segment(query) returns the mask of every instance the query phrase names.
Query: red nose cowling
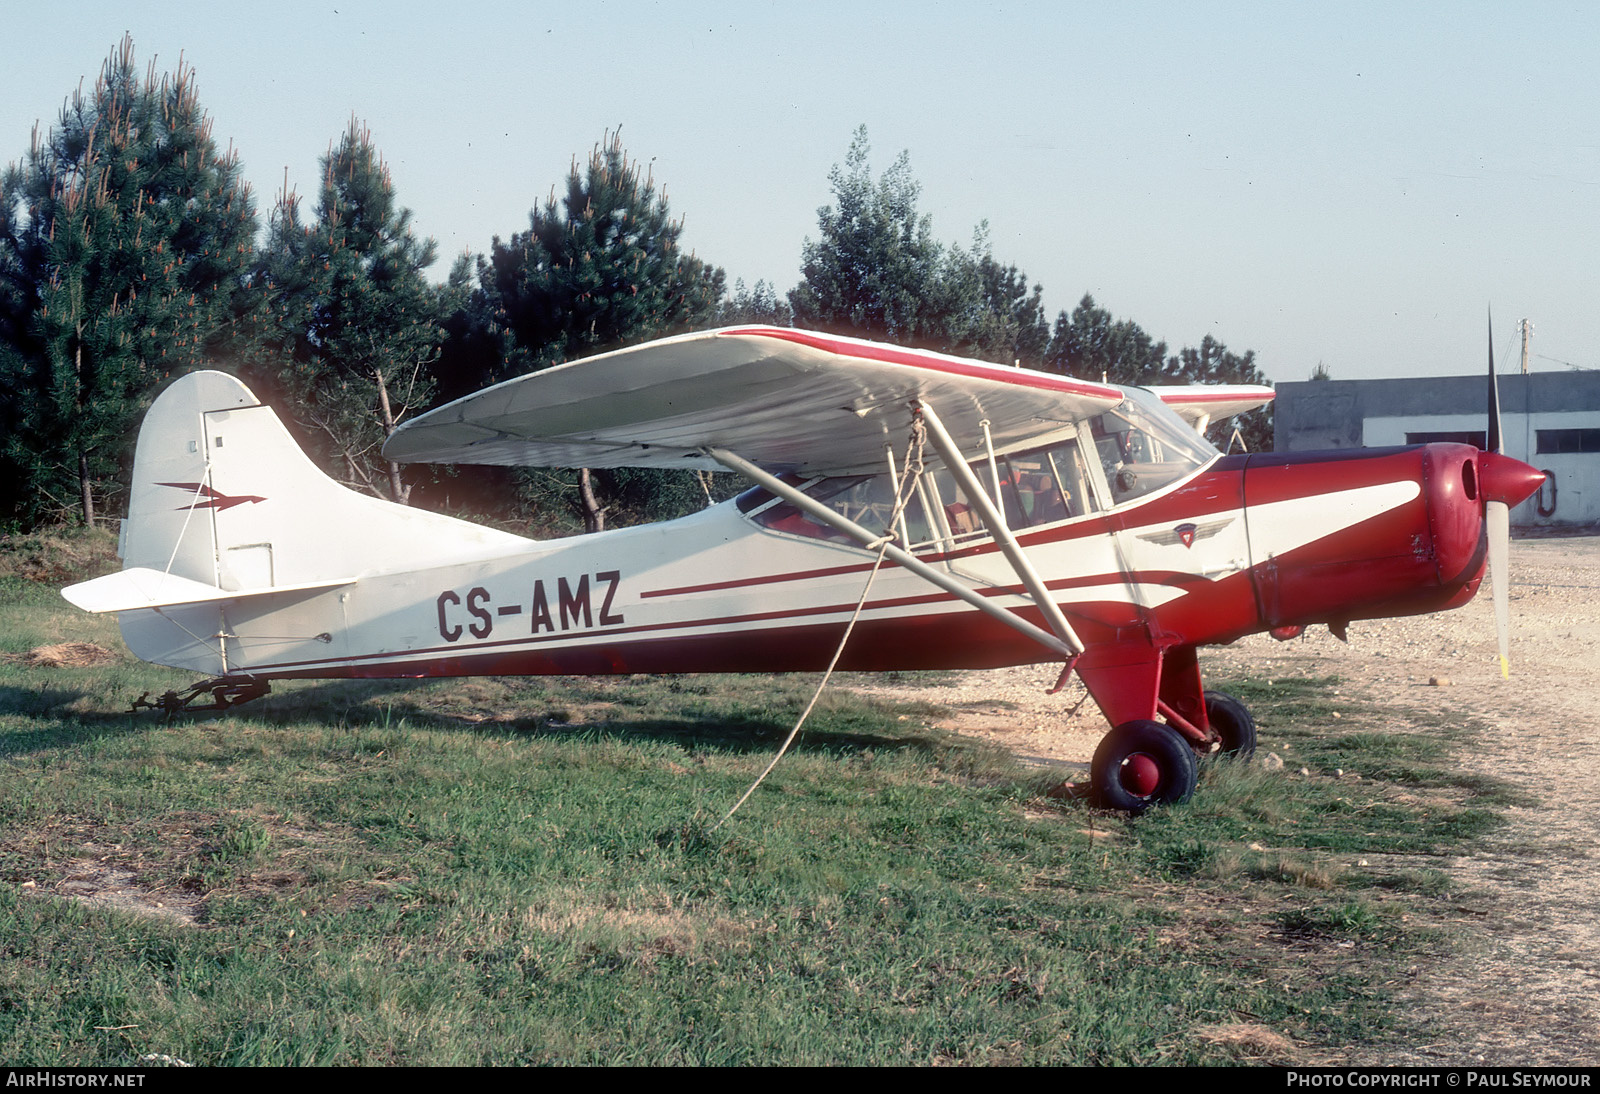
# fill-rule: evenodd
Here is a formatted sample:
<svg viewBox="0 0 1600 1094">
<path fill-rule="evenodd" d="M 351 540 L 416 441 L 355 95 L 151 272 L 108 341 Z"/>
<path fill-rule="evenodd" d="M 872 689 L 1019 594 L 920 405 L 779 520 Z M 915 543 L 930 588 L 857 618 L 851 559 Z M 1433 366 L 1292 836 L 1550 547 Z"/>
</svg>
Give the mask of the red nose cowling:
<svg viewBox="0 0 1600 1094">
<path fill-rule="evenodd" d="M 1486 503 L 1492 500 L 1514 505 L 1531 495 L 1545 479 L 1542 472 L 1517 460 L 1496 453 L 1480 451 L 1458 444 L 1429 444 L 1423 450 L 1423 485 L 1439 580 L 1446 584 L 1462 582 L 1481 572 L 1484 561 L 1483 518 Z"/>
<path fill-rule="evenodd" d="M 1478 457 L 1478 477 L 1482 493 L 1486 501 L 1497 501 L 1513 506 L 1525 500 L 1537 491 L 1546 479 L 1545 473 L 1521 461 L 1493 452 L 1481 452 Z"/>
</svg>

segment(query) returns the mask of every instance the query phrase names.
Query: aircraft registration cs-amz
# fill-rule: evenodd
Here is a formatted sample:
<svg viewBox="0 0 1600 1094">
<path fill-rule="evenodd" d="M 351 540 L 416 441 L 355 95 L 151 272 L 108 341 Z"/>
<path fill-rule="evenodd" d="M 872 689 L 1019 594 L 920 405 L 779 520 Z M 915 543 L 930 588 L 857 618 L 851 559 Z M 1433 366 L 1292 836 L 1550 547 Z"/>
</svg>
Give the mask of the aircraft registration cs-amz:
<svg viewBox="0 0 1600 1094">
<path fill-rule="evenodd" d="M 541 466 L 730 469 L 756 483 L 736 498 L 678 520 L 542 542 L 352 492 L 329 479 L 300 451 L 275 414 L 236 379 L 214 370 L 182 376 L 155 401 L 140 430 L 120 572 L 65 589 L 69 601 L 91 612 L 117 612 L 124 641 L 138 657 L 211 677 L 158 703 L 173 712 L 206 695 L 219 708 L 264 694 L 272 678 L 813 671 L 828 665 L 870 573 L 877 575 L 838 666 L 861 671 L 993 667 L 1059 660 L 1080 678 L 1111 726 L 1090 768 L 1094 796 L 1102 806 L 1133 811 L 1190 795 L 1199 751 L 1249 755 L 1256 740 L 1251 713 L 1233 697 L 1204 690 L 1195 650 L 1265 630 L 1284 637 L 1317 622 L 1341 633 L 1351 620 L 1438 611 L 1467 603 L 1507 536 L 1507 508 L 1536 490 L 1541 473 L 1501 454 L 1456 443 L 1320 453 L 1222 455 L 1201 437 L 1206 423 L 1268 402 L 1269 387 L 1127 388 L 794 329 L 739 327 L 669 338 L 531 373 L 434 410 L 396 429 L 383 451 L 395 460 Z"/>
</svg>

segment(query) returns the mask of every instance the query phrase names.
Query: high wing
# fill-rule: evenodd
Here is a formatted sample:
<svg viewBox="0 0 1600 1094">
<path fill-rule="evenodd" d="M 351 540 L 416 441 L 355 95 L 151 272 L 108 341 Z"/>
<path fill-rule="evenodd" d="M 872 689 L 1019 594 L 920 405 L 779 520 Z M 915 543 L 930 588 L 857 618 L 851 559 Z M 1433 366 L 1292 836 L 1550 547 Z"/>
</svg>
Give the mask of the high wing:
<svg viewBox="0 0 1600 1094">
<path fill-rule="evenodd" d="M 1249 411 L 1272 401 L 1276 393 L 1271 388 L 1257 385 L 1190 385 L 1186 386 L 1158 386 L 1150 389 L 1166 404 L 1203 433 L 1208 422 Z"/>
<path fill-rule="evenodd" d="M 955 436 L 979 437 L 986 422 L 997 450 L 1057 431 L 1118 405 L 1124 394 L 1112 386 L 865 341 L 785 328 L 737 327 L 664 339 L 550 368 L 492 387 L 421 416 L 395 430 L 382 451 L 396 461 L 552 466 L 724 469 L 706 450 L 724 448 L 773 471 L 843 474 L 882 470 L 886 444 L 902 448 L 912 400 L 934 406 Z"/>
</svg>

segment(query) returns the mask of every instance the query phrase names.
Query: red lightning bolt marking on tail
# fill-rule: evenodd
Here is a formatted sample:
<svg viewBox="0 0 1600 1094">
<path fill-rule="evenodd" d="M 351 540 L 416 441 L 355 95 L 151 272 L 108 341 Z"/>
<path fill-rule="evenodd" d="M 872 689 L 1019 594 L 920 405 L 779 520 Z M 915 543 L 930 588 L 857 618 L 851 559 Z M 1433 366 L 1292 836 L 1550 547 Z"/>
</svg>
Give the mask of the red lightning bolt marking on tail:
<svg viewBox="0 0 1600 1094">
<path fill-rule="evenodd" d="M 188 509 L 212 508 L 221 511 L 240 504 L 261 502 L 266 500 L 263 496 L 247 495 L 233 496 L 222 494 L 201 483 L 172 483 L 164 482 L 156 484 L 203 495 L 206 500 L 195 502 L 188 506 L 179 507 L 177 511 Z"/>
</svg>

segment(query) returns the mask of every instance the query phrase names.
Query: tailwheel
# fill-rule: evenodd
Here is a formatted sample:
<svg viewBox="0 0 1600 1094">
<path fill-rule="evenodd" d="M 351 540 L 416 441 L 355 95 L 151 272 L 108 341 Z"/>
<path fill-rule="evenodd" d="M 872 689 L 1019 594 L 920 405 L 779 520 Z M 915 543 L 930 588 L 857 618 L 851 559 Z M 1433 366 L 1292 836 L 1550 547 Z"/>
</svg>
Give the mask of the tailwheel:
<svg viewBox="0 0 1600 1094">
<path fill-rule="evenodd" d="M 1134 720 L 1115 727 L 1098 746 L 1091 767 L 1091 783 L 1096 804 L 1102 807 L 1137 814 L 1156 804 L 1169 804 L 1186 800 L 1193 792 L 1197 779 L 1196 757 L 1192 747 L 1178 732 L 1160 723 L 1144 720 Z"/>
<path fill-rule="evenodd" d="M 1255 723 L 1249 709 L 1235 697 L 1222 691 L 1207 691 L 1204 697 L 1207 719 L 1220 738 L 1219 755 L 1247 761 L 1253 756 L 1257 740 Z"/>
</svg>

